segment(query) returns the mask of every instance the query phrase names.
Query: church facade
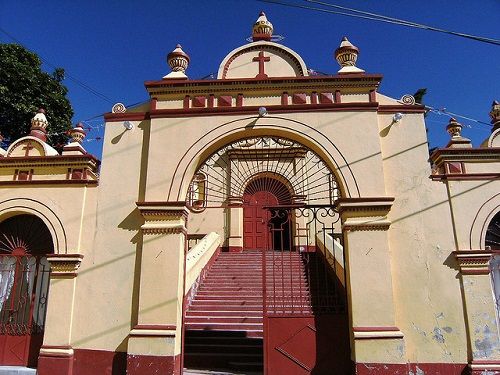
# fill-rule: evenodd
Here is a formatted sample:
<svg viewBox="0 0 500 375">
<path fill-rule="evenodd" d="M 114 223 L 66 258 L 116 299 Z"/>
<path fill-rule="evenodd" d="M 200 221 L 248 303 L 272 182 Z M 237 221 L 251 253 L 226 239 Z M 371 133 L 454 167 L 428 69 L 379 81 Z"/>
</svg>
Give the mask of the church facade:
<svg viewBox="0 0 500 375">
<path fill-rule="evenodd" d="M 12 143 L 0 159 L 0 365 L 36 367 L 39 375 L 136 374 L 200 374 L 212 369 L 233 373 L 302 374 L 500 374 L 499 310 L 500 282 L 500 104 L 492 103 L 492 133 L 479 148 L 461 135 L 461 124 L 450 118 L 448 144 L 429 155 L 424 119 L 425 108 L 408 95 L 396 100 L 377 92 L 383 76 L 367 73 L 357 66 L 358 49 L 345 37 L 334 54 L 341 68 L 336 75 L 313 75 L 298 53 L 272 40 L 273 26 L 262 12 L 253 28 L 253 41 L 230 52 L 220 63 L 217 79 L 193 80 L 186 75 L 190 59 L 179 44 L 167 57 L 171 72 L 161 79 L 144 83 L 150 100 L 135 109 L 116 104 L 106 118 L 102 165 L 81 146 L 86 131 L 78 124 L 61 154 L 45 142 L 51 115 L 41 111 L 34 116 L 30 134 Z"/>
</svg>

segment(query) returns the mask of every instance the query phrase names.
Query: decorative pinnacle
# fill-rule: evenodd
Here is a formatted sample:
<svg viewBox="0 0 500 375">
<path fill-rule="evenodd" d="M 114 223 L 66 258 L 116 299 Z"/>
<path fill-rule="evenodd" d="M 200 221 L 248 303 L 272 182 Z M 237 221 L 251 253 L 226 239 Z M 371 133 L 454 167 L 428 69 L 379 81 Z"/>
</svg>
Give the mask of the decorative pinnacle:
<svg viewBox="0 0 500 375">
<path fill-rule="evenodd" d="M 449 133 L 452 138 L 461 138 L 461 134 L 462 126 L 454 117 L 450 118 L 449 122 L 446 128 L 447 132 Z"/>
<path fill-rule="evenodd" d="M 47 132 L 46 127 L 47 129 L 48 123 L 47 118 L 46 118 L 44 109 L 40 108 L 37 113 L 32 119 L 31 122 L 31 126 L 30 133 L 29 135 L 40 139 L 45 142 L 46 142 L 47 138 L 46 134 Z"/>
<path fill-rule="evenodd" d="M 356 63 L 359 53 L 359 49 L 350 42 L 347 37 L 343 37 L 340 46 L 335 51 L 334 56 L 341 68 L 338 72 L 339 74 L 350 73 L 360 73 L 364 72 L 364 71 L 356 67 Z"/>
<path fill-rule="evenodd" d="M 173 72 L 178 72 L 185 73 L 186 70 L 189 64 L 190 59 L 188 55 L 183 51 L 181 45 L 177 44 L 175 49 L 167 55 L 167 62 L 171 68 Z"/>
<path fill-rule="evenodd" d="M 253 41 L 257 41 L 261 40 L 270 41 L 273 34 L 273 26 L 271 22 L 267 18 L 264 12 L 261 11 L 258 18 L 254 24 L 252 30 L 252 35 Z"/>
<path fill-rule="evenodd" d="M 86 135 L 86 133 L 81 122 L 80 122 L 72 129 L 71 129 L 69 133 L 71 137 L 71 143 L 79 143 L 81 144 L 84 139 Z"/>
<path fill-rule="evenodd" d="M 490 112 L 489 113 L 493 127 L 492 131 L 494 131 L 499 128 L 500 128 L 500 103 L 496 100 L 494 100 L 492 104 L 492 108 Z"/>
</svg>

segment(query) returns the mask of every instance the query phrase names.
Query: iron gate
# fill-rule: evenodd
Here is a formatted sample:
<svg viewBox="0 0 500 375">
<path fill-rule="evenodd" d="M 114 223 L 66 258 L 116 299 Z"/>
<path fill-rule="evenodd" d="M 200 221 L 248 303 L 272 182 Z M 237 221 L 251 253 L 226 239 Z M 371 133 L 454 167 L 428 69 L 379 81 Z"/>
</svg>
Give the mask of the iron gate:
<svg viewBox="0 0 500 375">
<path fill-rule="evenodd" d="M 263 276 L 265 366 L 266 374 L 278 375 L 305 374 L 347 374 L 350 370 L 350 357 L 346 294 L 345 285 L 346 276 L 339 215 L 333 206 L 309 205 L 305 206 L 282 206 L 268 207 L 268 247 L 262 254 Z"/>
<path fill-rule="evenodd" d="M 21 256 L 5 255 L 0 255 L 0 354 L 3 364 L 16 365 L 27 365 L 32 366 L 36 365 L 39 347 L 42 343 L 45 320 L 50 268 L 46 257 L 25 255 Z"/>
</svg>

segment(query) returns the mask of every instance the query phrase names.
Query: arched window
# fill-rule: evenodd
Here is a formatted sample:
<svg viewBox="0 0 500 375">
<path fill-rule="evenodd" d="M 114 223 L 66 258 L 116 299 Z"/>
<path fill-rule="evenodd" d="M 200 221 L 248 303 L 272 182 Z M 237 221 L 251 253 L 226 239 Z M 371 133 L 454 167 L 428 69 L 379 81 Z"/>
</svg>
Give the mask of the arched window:
<svg viewBox="0 0 500 375">
<path fill-rule="evenodd" d="M 194 177 L 190 185 L 188 193 L 188 198 L 187 203 L 188 207 L 197 212 L 204 210 L 206 206 L 206 200 L 207 178 L 204 173 L 197 173 Z"/>
<path fill-rule="evenodd" d="M 490 223 L 487 229 L 485 239 L 485 248 L 493 250 L 500 250 L 500 212 L 498 212 L 493 218 Z"/>
<path fill-rule="evenodd" d="M 485 249 L 494 250 L 500 250 L 500 212 L 498 212 L 493 218 L 488 226 L 486 233 L 485 240 Z M 492 280 L 493 291 L 495 299 L 497 315 L 497 320 L 500 315 L 500 255 L 494 255 L 490 263 L 490 268 Z"/>
</svg>

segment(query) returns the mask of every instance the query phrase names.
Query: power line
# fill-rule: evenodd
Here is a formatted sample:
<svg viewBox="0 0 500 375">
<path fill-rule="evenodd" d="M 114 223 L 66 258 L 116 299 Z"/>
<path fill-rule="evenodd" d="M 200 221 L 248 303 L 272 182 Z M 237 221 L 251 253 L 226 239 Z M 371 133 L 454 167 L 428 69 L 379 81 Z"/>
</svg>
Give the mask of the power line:
<svg viewBox="0 0 500 375">
<path fill-rule="evenodd" d="M 400 19 L 363 11 L 357 9 L 345 7 L 320 1 L 316 0 L 302 0 L 308 3 L 312 3 L 328 7 L 344 10 L 348 12 L 338 11 L 322 8 L 303 5 L 276 0 L 258 0 L 256 1 L 267 3 L 321 12 L 325 13 L 341 15 L 351 17 L 387 23 L 392 24 L 437 32 L 460 37 L 477 41 L 500 46 L 500 40 L 458 32 L 443 29 Z"/>
<path fill-rule="evenodd" d="M 69 74 L 65 71 L 65 77 L 66 77 L 84 89 L 101 99 L 112 104 L 115 102 L 105 95 L 94 89 L 84 82 Z M 0 27 L 0 31 L 9 38 L 15 42 L 20 45 L 24 46 L 26 45 L 5 30 Z M 46 64 L 51 67 L 55 69 L 58 67 L 46 59 L 39 55 L 40 59 Z"/>
</svg>

